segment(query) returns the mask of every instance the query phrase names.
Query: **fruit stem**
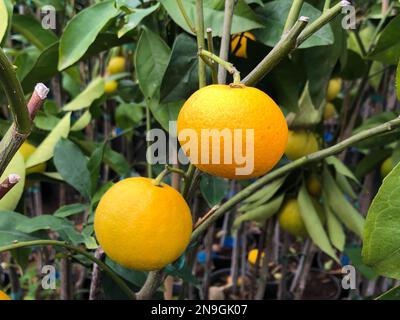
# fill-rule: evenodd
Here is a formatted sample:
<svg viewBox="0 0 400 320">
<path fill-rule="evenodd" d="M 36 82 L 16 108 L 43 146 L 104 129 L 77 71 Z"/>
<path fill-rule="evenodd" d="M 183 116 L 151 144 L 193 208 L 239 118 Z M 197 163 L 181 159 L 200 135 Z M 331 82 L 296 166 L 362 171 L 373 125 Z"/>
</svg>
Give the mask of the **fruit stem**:
<svg viewBox="0 0 400 320">
<path fill-rule="evenodd" d="M 196 34 L 196 30 L 192 22 L 187 14 L 187 13 L 184 6 L 182 2 L 182 0 L 177 0 L 177 3 L 180 11 L 185 21 L 189 28 L 192 32 L 194 34 Z"/>
<path fill-rule="evenodd" d="M 80 254 L 84 256 L 96 264 L 113 279 L 118 286 L 123 290 L 130 299 L 134 300 L 136 299 L 136 295 L 122 279 L 105 263 L 95 257 L 84 249 L 79 247 L 74 246 L 66 242 L 54 240 L 35 240 L 33 241 L 19 242 L 11 244 L 6 246 L 0 247 L 0 253 L 20 248 L 30 247 L 37 246 L 49 246 L 47 245 L 63 247 L 69 250 Z"/>
<path fill-rule="evenodd" d="M 303 5 L 304 0 L 294 0 L 291 7 L 287 18 L 285 24 L 283 34 L 287 33 L 294 25 L 296 22 L 299 16 L 301 9 Z"/>
<path fill-rule="evenodd" d="M 201 48 L 200 48 L 199 52 L 199 56 L 202 57 L 210 59 L 217 63 L 226 69 L 229 73 L 233 75 L 233 83 L 235 84 L 239 84 L 241 80 L 240 77 L 240 72 L 235 68 L 233 64 L 222 59 L 216 55 L 211 52 L 208 51 Z"/>
<path fill-rule="evenodd" d="M 191 241 L 192 243 L 197 240 L 200 235 L 212 224 L 219 218 L 238 204 L 253 194 L 262 187 L 274 180 L 290 172 L 307 164 L 319 161 L 325 158 L 336 154 L 361 141 L 393 130 L 400 127 L 400 117 L 397 118 L 370 129 L 362 131 L 342 141 L 335 145 L 308 155 L 281 167 L 267 174 L 239 192 L 229 200 L 226 202 L 195 229 L 192 234 Z"/>
<path fill-rule="evenodd" d="M 153 180 L 153 184 L 156 186 L 161 186 L 162 180 L 169 174 L 173 172 L 178 174 L 181 175 L 184 180 L 188 179 L 187 178 L 187 174 L 182 170 L 178 168 L 173 167 L 168 165 L 166 165 L 163 171 Z"/>
</svg>

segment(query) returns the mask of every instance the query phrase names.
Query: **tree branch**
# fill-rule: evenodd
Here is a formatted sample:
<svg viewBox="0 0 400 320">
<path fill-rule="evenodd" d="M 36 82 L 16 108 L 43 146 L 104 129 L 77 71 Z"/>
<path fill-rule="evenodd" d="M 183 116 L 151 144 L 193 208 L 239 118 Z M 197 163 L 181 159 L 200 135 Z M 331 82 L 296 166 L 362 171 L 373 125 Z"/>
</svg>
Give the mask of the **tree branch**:
<svg viewBox="0 0 400 320">
<path fill-rule="evenodd" d="M 0 185 L 0 200 L 17 184 L 20 180 L 20 176 L 16 174 L 10 174 Z"/>
<path fill-rule="evenodd" d="M 376 127 L 363 131 L 335 145 L 301 158 L 277 169 L 259 179 L 238 193 L 225 203 L 211 215 L 196 229 L 192 232 L 192 242 L 196 240 L 204 231 L 220 217 L 231 209 L 236 205 L 273 180 L 282 176 L 293 170 L 301 167 L 307 164 L 318 161 L 342 151 L 348 147 L 353 145 L 365 139 L 387 132 L 391 131 L 396 128 L 400 127 L 400 117 L 399 117 Z"/>
<path fill-rule="evenodd" d="M 228 58 L 230 43 L 231 32 L 235 0 L 225 0 L 224 20 L 223 27 L 219 57 L 223 60 L 227 60 Z M 218 71 L 218 83 L 225 84 L 226 80 L 226 69 L 220 65 Z"/>
<path fill-rule="evenodd" d="M 294 25 L 298 19 L 299 17 L 300 12 L 303 5 L 304 0 L 293 0 L 293 2 L 288 15 L 284 28 L 284 33 L 288 32 Z"/>
</svg>

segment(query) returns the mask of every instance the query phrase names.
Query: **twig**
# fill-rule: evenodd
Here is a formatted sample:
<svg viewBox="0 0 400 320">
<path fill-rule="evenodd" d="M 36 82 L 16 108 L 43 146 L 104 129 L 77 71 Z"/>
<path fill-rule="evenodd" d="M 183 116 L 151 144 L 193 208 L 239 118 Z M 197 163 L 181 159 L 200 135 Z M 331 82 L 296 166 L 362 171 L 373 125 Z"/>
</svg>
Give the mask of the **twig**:
<svg viewBox="0 0 400 320">
<path fill-rule="evenodd" d="M 252 86 L 263 78 L 286 56 L 293 50 L 296 48 L 297 38 L 302 31 L 306 26 L 308 22 L 308 17 L 300 17 L 299 19 L 290 31 L 284 35 L 278 43 L 261 62 L 257 65 L 255 69 L 248 74 L 241 82 L 247 85 Z"/>
<path fill-rule="evenodd" d="M 239 84 L 240 82 L 240 72 L 236 69 L 232 63 L 227 62 L 211 52 L 201 49 L 199 50 L 199 55 L 202 57 L 206 57 L 214 61 L 224 68 L 228 72 L 233 75 L 233 83 L 235 84 Z"/>
<path fill-rule="evenodd" d="M 18 119 L 14 117 L 14 123 L 7 132 L 3 138 L 0 143 L 0 175 L 2 175 L 5 169 L 15 154 L 28 136 L 29 136 L 30 130 L 31 121 L 47 96 L 48 90 L 43 84 L 38 84 L 35 88 L 35 90 L 29 102 L 28 101 L 29 111 L 24 101 L 24 106 L 29 122 L 29 130 L 26 132 L 21 132 L 21 129 L 18 128 L 19 124 L 16 122 Z M 2 51 L 0 48 L 0 68 L 4 67 L 1 60 L 1 55 Z M 0 71 L 0 81 L 2 82 L 4 74 Z M 15 93 L 19 92 L 16 86 Z M 5 90 L 4 83 L 2 83 Z M 11 107 L 11 99 L 10 102 Z"/>
<path fill-rule="evenodd" d="M 331 0 L 325 0 L 324 6 L 323 10 L 324 12 L 330 9 L 331 4 Z"/>
<path fill-rule="evenodd" d="M 217 210 L 218 210 L 220 206 L 218 205 L 216 205 L 210 209 L 207 213 L 198 220 L 194 226 L 194 229 L 198 228 L 205 220 Z"/>
<path fill-rule="evenodd" d="M 273 180 L 282 176 L 293 170 L 303 166 L 323 159 L 327 157 L 338 153 L 350 146 L 351 146 L 365 139 L 387 132 L 391 131 L 396 128 L 400 127 L 400 117 L 397 118 L 375 127 L 358 133 L 347 139 L 342 141 L 335 145 L 301 158 L 277 169 L 270 173 L 262 177 L 238 193 L 225 203 L 197 228 L 192 232 L 192 242 L 196 240 L 206 229 L 220 217 L 231 209 L 236 205 Z"/>
<path fill-rule="evenodd" d="M 40 246 L 58 246 L 63 247 L 69 250 L 80 254 L 84 256 L 93 262 L 99 265 L 102 270 L 107 273 L 130 299 L 136 299 L 136 295 L 122 279 L 106 264 L 82 248 L 78 247 L 72 245 L 62 241 L 50 240 L 32 240 L 34 241 L 18 242 L 12 244 L 0 247 L 0 253 L 20 248 Z"/>
<path fill-rule="evenodd" d="M 186 23 L 190 29 L 193 33 L 194 34 L 196 34 L 196 30 L 192 22 L 187 14 L 187 13 L 182 2 L 182 0 L 176 0 L 181 13 Z"/>
<path fill-rule="evenodd" d="M 0 48 L 0 81 L 8 100 L 13 117 L 15 125 L 15 129 L 17 133 L 24 134 L 28 134 L 30 131 L 31 123 L 26 105 L 23 91 L 20 83 L 17 78 L 15 70 L 13 66 L 8 59 L 4 52 L 2 48 Z"/>
<path fill-rule="evenodd" d="M 318 18 L 313 22 L 299 35 L 298 40 L 298 46 L 301 44 L 334 18 L 339 14 L 341 13 L 343 7 L 349 6 L 351 2 L 345 1 L 340 1 L 340 2 L 331 8 L 327 10 Z"/>
<path fill-rule="evenodd" d="M 196 30 L 197 44 L 199 49 L 205 47 L 204 34 L 204 24 L 203 5 L 203 1 L 201 0 L 196 0 Z M 203 60 L 199 57 L 198 68 L 199 84 L 199 88 L 205 87 L 206 83 L 206 73 L 205 64 Z"/>
<path fill-rule="evenodd" d="M 137 300 L 145 300 L 150 299 L 159 287 L 162 282 L 163 278 L 163 276 L 162 271 L 153 271 L 149 273 L 145 283 L 141 289 L 136 295 Z"/>
<path fill-rule="evenodd" d="M 209 52 L 214 53 L 213 39 L 212 30 L 211 28 L 207 28 L 206 30 L 207 36 L 207 47 Z M 211 68 L 212 76 L 212 80 L 214 84 L 217 84 L 218 82 L 218 68 L 216 64 L 214 63 L 213 62 Z"/>
<path fill-rule="evenodd" d="M 16 174 L 10 174 L 0 185 L 0 200 L 20 181 L 20 176 Z"/>
<path fill-rule="evenodd" d="M 91 280 L 89 296 L 89 300 L 98 300 L 101 295 L 102 290 L 101 287 L 101 283 L 102 277 L 100 267 L 96 264 L 94 264 L 93 267 L 91 276 Z M 95 252 L 94 255 L 96 259 L 103 261 L 105 254 L 102 248 L 98 247 Z"/>
<path fill-rule="evenodd" d="M 293 0 L 292 6 L 291 7 L 286 21 L 285 24 L 283 33 L 285 33 L 289 31 L 294 25 L 299 17 L 300 12 L 303 5 L 304 0 Z"/>
<path fill-rule="evenodd" d="M 227 60 L 229 51 L 231 32 L 234 8 L 235 4 L 235 0 L 225 0 L 225 4 L 224 19 L 222 36 L 219 57 L 223 60 Z M 218 71 L 218 83 L 225 84 L 226 80 L 226 71 L 220 64 Z"/>
</svg>

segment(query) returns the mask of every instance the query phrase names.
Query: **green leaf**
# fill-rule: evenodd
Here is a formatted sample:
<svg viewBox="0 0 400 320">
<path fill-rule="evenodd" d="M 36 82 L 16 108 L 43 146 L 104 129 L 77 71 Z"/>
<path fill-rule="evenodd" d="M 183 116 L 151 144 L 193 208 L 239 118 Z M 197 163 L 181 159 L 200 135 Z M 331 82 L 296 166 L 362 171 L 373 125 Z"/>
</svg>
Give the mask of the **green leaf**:
<svg viewBox="0 0 400 320">
<path fill-rule="evenodd" d="M 251 210 L 257 208 L 261 205 L 267 203 L 275 194 L 283 184 L 287 177 L 287 174 L 283 177 L 275 180 L 270 183 L 263 188 L 259 190 L 242 202 L 245 203 L 240 207 L 239 211 L 246 211 Z"/>
<path fill-rule="evenodd" d="M 308 234 L 312 240 L 319 248 L 336 261 L 339 261 L 333 248 L 331 245 L 317 212 L 307 191 L 307 187 L 303 183 L 298 196 L 299 209 L 301 217 L 307 230 Z"/>
<path fill-rule="evenodd" d="M 118 37 L 122 37 L 123 35 L 137 27 L 140 22 L 147 16 L 151 14 L 158 9 L 160 4 L 158 2 L 157 4 L 148 8 L 144 9 L 134 9 L 133 13 L 127 14 L 125 17 L 125 21 L 123 26 L 118 32 Z"/>
<path fill-rule="evenodd" d="M 400 286 L 395 286 L 397 287 L 392 288 L 379 296 L 374 300 L 400 300 Z"/>
<path fill-rule="evenodd" d="M 155 95 L 158 96 L 161 82 L 168 63 L 170 53 L 170 49 L 159 35 L 145 28 L 142 33 L 138 43 L 135 58 L 135 68 L 140 87 L 143 93 L 148 99 Z"/>
<path fill-rule="evenodd" d="M 334 156 L 330 156 L 325 159 L 326 163 L 333 166 L 337 172 L 351 179 L 357 183 L 359 184 L 359 183 L 358 179 L 354 176 L 353 172 L 349 169 L 348 169 L 346 165 L 336 157 Z"/>
<path fill-rule="evenodd" d="M 218 204 L 223 200 L 226 195 L 229 185 L 227 180 L 225 179 L 204 174 L 206 175 L 201 176 L 200 184 L 200 188 L 201 192 L 209 207 L 212 207 Z"/>
<path fill-rule="evenodd" d="M 280 39 L 283 32 L 285 23 L 293 1 L 289 0 L 280 0 L 266 3 L 263 7 L 259 7 L 256 11 L 265 27 L 254 32 L 256 39 L 268 46 L 272 47 L 276 45 Z M 330 45 L 334 43 L 334 37 L 330 25 L 328 24 L 323 27 L 303 43 L 299 48 L 306 48 L 316 46 Z M 310 17 L 310 24 L 317 19 L 321 14 L 319 10 L 307 3 L 304 2 L 300 15 Z"/>
<path fill-rule="evenodd" d="M 323 190 L 328 192 L 324 192 L 324 197 L 325 201 L 328 201 L 329 206 L 343 224 L 352 231 L 356 234 L 362 239 L 363 235 L 364 219 L 359 213 L 347 200 L 335 182 L 329 171 L 325 167 L 323 174 Z"/>
<path fill-rule="evenodd" d="M 330 240 L 334 247 L 336 247 L 341 253 L 344 249 L 345 241 L 345 234 L 343 228 L 341 224 L 328 205 L 324 204 L 324 208 L 326 215 L 327 218 L 327 222 L 328 232 Z"/>
<path fill-rule="evenodd" d="M 60 119 L 57 117 L 53 115 L 47 115 L 42 112 L 39 111 L 37 115 L 36 115 L 34 119 L 34 123 L 36 127 L 43 130 L 50 131 L 59 123 Z"/>
<path fill-rule="evenodd" d="M 398 16 L 392 19 L 381 33 L 376 46 L 373 51 L 369 54 L 367 58 L 380 61 L 389 64 L 397 64 L 399 60 L 400 56 L 400 43 L 398 35 L 398 31 L 400 28 L 400 16 Z"/>
<path fill-rule="evenodd" d="M 23 157 L 20 152 L 17 152 L 12 159 L 1 176 L 0 181 L 4 181 L 10 174 L 18 174 L 21 178 L 19 182 L 0 200 L 0 211 L 10 211 L 14 210 L 17 206 L 20 200 L 23 193 L 25 181 L 25 162 Z"/>
<path fill-rule="evenodd" d="M 344 252 L 349 258 L 352 265 L 354 265 L 357 270 L 358 271 L 365 277 L 369 280 L 375 280 L 378 276 L 378 274 L 373 270 L 369 267 L 363 263 L 363 261 L 361 253 L 361 247 L 357 246 L 352 246 L 354 247 L 346 247 Z"/>
<path fill-rule="evenodd" d="M 89 207 L 85 204 L 77 203 L 75 204 L 71 204 L 63 206 L 56 210 L 53 215 L 57 217 L 64 218 L 69 217 L 83 212 Z"/>
<path fill-rule="evenodd" d="M 175 39 L 168 65 L 161 83 L 160 94 L 160 101 L 163 103 L 174 102 L 187 99 L 190 95 L 198 89 L 198 54 L 197 43 L 193 38 L 183 32 Z"/>
<path fill-rule="evenodd" d="M 31 15 L 14 15 L 12 21 L 12 27 L 14 31 L 23 35 L 28 41 L 39 49 L 39 50 L 43 50 L 58 41 L 58 39 L 54 32 L 48 29 L 44 29 L 41 24 L 41 22 Z"/>
<path fill-rule="evenodd" d="M 336 172 L 336 180 L 337 184 L 343 192 L 354 200 L 358 199 L 357 198 L 357 196 L 350 183 L 346 177 L 340 173 L 338 172 Z"/>
<path fill-rule="evenodd" d="M 105 2 L 100 2 L 81 11 L 69 21 L 60 39 L 58 70 L 63 70 L 77 62 L 86 52 L 90 46 L 95 40 L 100 31 L 108 24 L 110 20 L 117 16 L 119 12 L 114 6 L 114 1 L 103 1 Z"/>
<path fill-rule="evenodd" d="M 103 77 L 98 77 L 91 81 L 85 89 L 76 97 L 73 100 L 63 107 L 63 111 L 74 111 L 81 110 L 85 108 L 90 107 L 92 103 L 103 95 L 104 91 L 104 85 L 105 83 Z"/>
<path fill-rule="evenodd" d="M 396 80 L 396 85 L 397 99 L 400 100 L 400 59 L 398 65 L 397 69 Z"/>
<path fill-rule="evenodd" d="M 71 128 L 71 131 L 79 131 L 84 129 L 90 122 L 92 118 L 89 110 L 86 110 L 80 117 L 73 125 Z"/>
<path fill-rule="evenodd" d="M 255 221 L 261 224 L 278 212 L 281 206 L 284 199 L 284 194 L 283 194 L 266 203 L 248 211 L 241 215 L 236 217 L 233 224 L 233 229 L 237 229 L 243 221 Z"/>
<path fill-rule="evenodd" d="M 71 243 L 76 244 L 83 243 L 83 237 L 75 228 L 74 224 L 70 221 L 66 219 L 50 215 L 42 215 L 26 220 L 18 223 L 16 230 L 26 233 L 31 233 L 42 230 L 51 230 L 57 232 L 63 240 L 73 242 Z"/>
<path fill-rule="evenodd" d="M 7 32 L 8 26 L 8 20 L 9 22 L 8 16 L 8 12 L 5 1 L 7 0 L 0 0 L 0 44 L 3 40 L 3 39 Z"/>
<path fill-rule="evenodd" d="M 67 138 L 70 128 L 70 118 L 71 114 L 69 111 L 60 121 L 57 125 L 48 135 L 37 148 L 34 153 L 30 156 L 26 162 L 26 167 L 29 168 L 41 163 L 45 162 L 53 157 L 54 152 L 54 148 L 58 141 L 62 138 Z"/>
<path fill-rule="evenodd" d="M 260 23 L 258 18 L 252 10 L 246 3 L 244 0 L 238 0 L 235 6 L 231 34 L 239 33 L 253 29 L 265 27 Z M 204 22 L 204 26 L 212 28 L 214 36 L 221 37 L 224 18 L 224 0 L 203 0 Z M 159 0 L 176 24 L 177 24 L 187 32 L 193 34 L 184 19 L 175 0 Z M 190 19 L 194 24 L 196 11 L 195 4 L 195 0 L 183 0 L 183 5 Z"/>
<path fill-rule="evenodd" d="M 164 104 L 160 104 L 157 99 L 154 98 L 149 101 L 149 107 L 153 116 L 162 127 L 164 130 L 169 131 L 169 127 L 170 121 L 176 121 L 180 110 L 183 105 L 184 101 L 171 102 Z"/>
<path fill-rule="evenodd" d="M 0 211 L 0 246 L 8 245 L 16 241 L 29 241 L 38 239 L 37 235 L 33 235 L 27 234 L 17 230 L 17 226 L 21 223 L 31 220 L 25 216 L 15 212 L 9 211 Z"/>
<path fill-rule="evenodd" d="M 66 139 L 60 139 L 56 145 L 54 151 L 54 163 L 58 171 L 65 181 L 81 193 L 85 198 L 90 198 L 91 192 L 91 177 L 87 165 L 88 161 L 79 148 L 71 141 Z"/>
<path fill-rule="evenodd" d="M 368 212 L 365 225 L 363 249 L 362 250 L 363 261 L 378 273 L 385 276 L 393 278 L 400 279 L 400 220 L 399 209 L 400 205 L 398 200 L 400 195 L 399 176 L 400 178 L 400 164 L 397 164 L 393 170 L 386 176 L 377 194 L 373 200 Z"/>
<path fill-rule="evenodd" d="M 48 47 L 42 51 L 40 55 L 37 59 L 32 65 L 29 71 L 25 75 L 22 79 L 22 86 L 25 92 L 29 92 L 32 91 L 36 83 L 46 81 L 48 80 L 57 73 L 58 51 L 58 41 Z"/>
<path fill-rule="evenodd" d="M 121 103 L 117 108 L 115 113 L 115 117 L 117 125 L 119 128 L 126 129 L 130 128 L 141 122 L 144 116 L 144 110 L 143 106 L 139 104 L 129 103 Z"/>
<path fill-rule="evenodd" d="M 124 279 L 139 288 L 141 288 L 144 284 L 146 280 L 147 275 L 146 272 L 138 271 L 125 268 L 107 257 L 106 256 L 105 262 L 111 269 Z"/>
<path fill-rule="evenodd" d="M 87 167 L 90 173 L 91 187 L 91 196 L 95 193 L 100 175 L 101 164 L 103 160 L 105 149 L 106 144 L 105 142 L 101 144 L 94 150 L 94 151 L 89 160 L 87 164 Z"/>
</svg>

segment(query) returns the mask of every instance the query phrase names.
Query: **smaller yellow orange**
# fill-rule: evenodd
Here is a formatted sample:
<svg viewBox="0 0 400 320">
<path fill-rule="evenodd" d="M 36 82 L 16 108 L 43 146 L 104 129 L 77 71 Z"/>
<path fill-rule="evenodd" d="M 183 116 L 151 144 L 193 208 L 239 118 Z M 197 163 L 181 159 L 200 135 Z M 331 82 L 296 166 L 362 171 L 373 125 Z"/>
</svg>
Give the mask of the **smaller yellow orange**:
<svg viewBox="0 0 400 320">
<path fill-rule="evenodd" d="M 255 41 L 255 37 L 252 33 L 248 32 L 246 32 L 242 34 L 237 34 L 232 37 L 231 44 L 231 52 L 236 56 L 242 58 L 247 58 L 247 44 L 249 39 L 253 41 Z"/>
<path fill-rule="evenodd" d="M 0 300 L 11 300 L 11 298 L 4 292 L 0 290 Z"/>
<path fill-rule="evenodd" d="M 117 81 L 113 80 L 109 81 L 107 81 L 104 86 L 104 92 L 108 94 L 114 93 L 117 89 L 118 88 L 118 84 Z"/>
<path fill-rule="evenodd" d="M 326 96 L 327 101 L 331 101 L 335 99 L 338 95 L 340 92 L 342 84 L 342 80 L 339 78 L 335 78 L 330 80 L 328 86 Z"/>
<path fill-rule="evenodd" d="M 125 58 L 121 56 L 117 56 L 111 58 L 107 67 L 107 72 L 112 75 L 113 74 L 120 73 L 124 71 L 125 67 Z"/>
</svg>

